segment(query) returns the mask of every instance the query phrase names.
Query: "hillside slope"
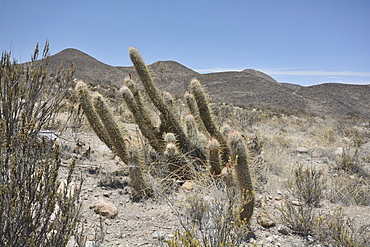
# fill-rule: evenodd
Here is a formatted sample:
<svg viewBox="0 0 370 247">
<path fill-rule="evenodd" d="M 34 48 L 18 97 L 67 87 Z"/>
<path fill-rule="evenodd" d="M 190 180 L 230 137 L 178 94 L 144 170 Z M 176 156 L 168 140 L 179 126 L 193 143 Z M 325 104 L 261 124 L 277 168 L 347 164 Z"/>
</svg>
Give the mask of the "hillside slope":
<svg viewBox="0 0 370 247">
<path fill-rule="evenodd" d="M 196 78 L 200 80 L 207 89 L 214 102 L 225 102 L 243 106 L 269 107 L 287 110 L 303 110 L 307 112 L 322 115 L 343 116 L 349 114 L 370 120 L 370 85 L 351 85 L 331 83 L 307 87 L 295 86 L 279 83 L 271 77 L 257 70 L 247 69 L 240 72 L 227 72 L 200 74 L 174 61 L 160 61 L 149 65 L 150 70 L 158 85 L 162 89 L 168 91 L 177 97 L 181 97 L 189 88 L 190 79 Z M 115 67 L 107 65 L 76 49 L 66 49 L 50 57 L 49 66 L 51 70 L 55 70 L 58 66 L 67 67 L 74 63 L 76 70 L 75 77 L 94 85 L 99 85 L 103 88 L 112 88 L 114 92 L 123 85 L 124 78 L 130 73 L 135 81 L 140 81 L 133 67 Z"/>
</svg>

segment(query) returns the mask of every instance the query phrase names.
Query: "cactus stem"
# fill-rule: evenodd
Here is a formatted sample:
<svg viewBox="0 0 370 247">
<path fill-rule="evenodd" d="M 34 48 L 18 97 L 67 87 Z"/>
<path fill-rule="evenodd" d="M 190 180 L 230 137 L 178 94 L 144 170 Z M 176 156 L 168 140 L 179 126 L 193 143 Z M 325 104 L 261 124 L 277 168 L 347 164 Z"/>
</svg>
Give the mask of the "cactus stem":
<svg viewBox="0 0 370 247">
<path fill-rule="evenodd" d="M 119 128 L 117 123 L 114 119 L 113 115 L 110 109 L 104 99 L 103 96 L 98 93 L 96 93 L 93 97 L 93 104 L 95 108 L 95 109 L 104 125 L 106 130 L 109 135 L 113 145 L 116 153 L 121 159 L 121 160 L 127 164 L 127 145 Z"/>
</svg>

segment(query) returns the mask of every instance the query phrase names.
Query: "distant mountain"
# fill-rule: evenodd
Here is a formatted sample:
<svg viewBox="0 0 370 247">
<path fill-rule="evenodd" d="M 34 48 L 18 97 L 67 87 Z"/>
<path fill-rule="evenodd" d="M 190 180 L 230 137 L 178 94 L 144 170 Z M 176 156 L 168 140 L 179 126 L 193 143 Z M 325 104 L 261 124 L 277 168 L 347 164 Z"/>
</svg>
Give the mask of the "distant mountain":
<svg viewBox="0 0 370 247">
<path fill-rule="evenodd" d="M 301 87 L 296 90 L 294 94 L 304 97 L 307 103 L 307 109 L 312 109 L 316 113 L 321 115 L 330 114 L 348 115 L 347 114 L 358 116 L 366 119 L 370 119 L 370 85 L 354 85 L 334 83 L 327 83 L 308 87 Z"/>
<path fill-rule="evenodd" d="M 113 85 L 117 87 L 123 84 L 123 80 L 126 75 L 119 69 L 103 63 L 97 60 L 89 55 L 78 50 L 69 48 L 62 51 L 54 55 L 50 56 L 49 63 L 49 67 L 51 71 L 55 71 L 59 66 L 66 68 L 70 67 L 73 62 L 76 69 L 75 77 L 82 80 L 96 84 L 104 84 Z"/>
<path fill-rule="evenodd" d="M 352 85 L 331 83 L 307 87 L 294 84 L 280 83 L 268 75 L 254 69 L 246 69 L 240 72 L 227 72 L 200 74 L 174 61 L 159 61 L 148 66 L 159 87 L 171 93 L 176 97 L 182 96 L 189 88 L 190 79 L 198 78 L 206 88 L 213 102 L 225 102 L 243 106 L 252 105 L 256 107 L 262 106 L 288 110 L 303 110 L 314 114 L 339 116 L 350 114 L 370 120 L 370 85 Z M 67 67 L 73 62 L 76 69 L 75 78 L 87 81 L 90 85 L 115 91 L 123 85 L 124 78 L 130 73 L 135 81 L 140 81 L 133 67 L 115 67 L 105 64 L 86 54 L 76 49 L 66 49 L 50 57 L 49 66 L 51 70 L 55 70 L 58 66 Z"/>
</svg>

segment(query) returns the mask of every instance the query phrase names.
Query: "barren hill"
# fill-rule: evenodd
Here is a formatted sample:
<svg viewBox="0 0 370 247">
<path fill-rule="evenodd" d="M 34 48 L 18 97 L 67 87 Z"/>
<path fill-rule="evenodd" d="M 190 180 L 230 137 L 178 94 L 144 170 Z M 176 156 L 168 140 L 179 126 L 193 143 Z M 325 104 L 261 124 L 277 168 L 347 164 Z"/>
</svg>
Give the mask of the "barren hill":
<svg viewBox="0 0 370 247">
<path fill-rule="evenodd" d="M 96 84 L 104 84 L 113 85 L 117 86 L 122 85 L 124 77 L 126 76 L 122 71 L 116 68 L 109 65 L 103 63 L 97 60 L 89 55 L 78 50 L 69 48 L 62 51 L 56 54 L 51 56 L 49 62 L 49 67 L 51 71 L 55 71 L 59 66 L 66 68 L 70 67 L 73 62 L 76 69 L 75 76 L 77 79 L 81 79 L 87 82 L 90 82 Z"/>
<path fill-rule="evenodd" d="M 307 87 L 292 86 L 278 82 L 268 75 L 252 69 L 247 69 L 240 72 L 224 72 L 218 73 L 200 74 L 174 61 L 161 61 L 148 65 L 159 87 L 168 91 L 176 96 L 181 96 L 188 90 L 188 86 L 191 79 L 196 78 L 200 80 L 207 89 L 214 102 L 224 102 L 231 103 L 242 106 L 269 107 L 287 110 L 303 110 L 310 113 L 326 115 L 339 116 L 350 114 L 366 119 L 370 119 L 370 85 L 325 84 Z M 130 72 L 134 80 L 139 81 L 136 73 L 132 67 L 115 67 L 107 65 L 80 51 L 75 49 L 66 49 L 50 57 L 50 61 L 49 65 L 53 71 L 60 65 L 67 68 L 73 62 L 76 69 L 75 78 L 83 80 L 93 85 L 99 85 L 104 88 L 111 87 L 115 90 L 121 87 L 124 79 Z"/>
</svg>

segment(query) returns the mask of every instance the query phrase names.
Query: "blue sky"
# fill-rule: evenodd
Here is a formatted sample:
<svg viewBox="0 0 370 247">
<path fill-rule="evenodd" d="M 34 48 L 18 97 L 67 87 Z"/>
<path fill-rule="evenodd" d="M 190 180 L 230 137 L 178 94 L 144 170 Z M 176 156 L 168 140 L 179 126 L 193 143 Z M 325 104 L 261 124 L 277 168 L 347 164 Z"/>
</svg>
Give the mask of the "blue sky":
<svg viewBox="0 0 370 247">
<path fill-rule="evenodd" d="M 86 0 L 0 0 L 0 34 L 0 50 L 5 51 L 12 51 L 14 57 L 21 62 L 29 61 L 36 43 L 43 45 L 48 38 L 52 55 L 66 48 L 76 48 L 107 64 L 115 66 L 132 66 L 127 53 L 129 46 L 137 47 L 149 64 L 161 60 L 174 60 L 192 69 L 202 73 L 253 68 L 267 73 L 278 81 L 309 85 L 331 82 L 358 84 L 370 84 L 370 0 L 251 0 L 189 0 L 185 1 L 175 0 L 106 0 L 102 1 Z"/>
</svg>

